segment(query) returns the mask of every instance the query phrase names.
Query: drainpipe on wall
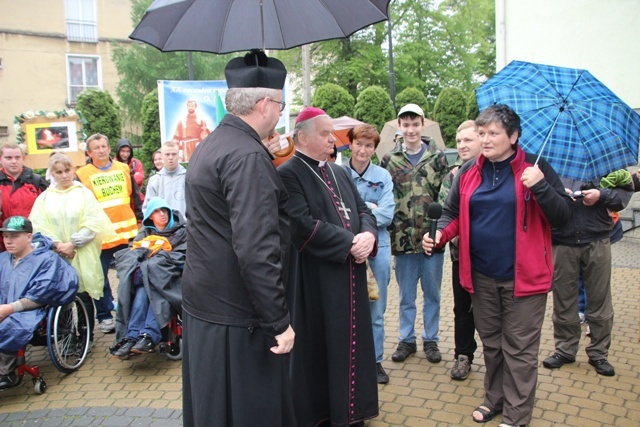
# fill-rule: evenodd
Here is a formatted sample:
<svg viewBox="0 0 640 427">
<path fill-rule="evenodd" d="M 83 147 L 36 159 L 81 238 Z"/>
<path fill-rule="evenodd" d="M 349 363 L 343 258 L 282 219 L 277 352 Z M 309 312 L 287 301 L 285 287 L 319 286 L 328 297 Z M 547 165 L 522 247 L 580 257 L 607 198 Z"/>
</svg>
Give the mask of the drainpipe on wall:
<svg viewBox="0 0 640 427">
<path fill-rule="evenodd" d="M 507 65 L 506 44 L 506 6 L 507 0 L 496 0 L 495 4 L 496 8 L 496 73 Z"/>
</svg>

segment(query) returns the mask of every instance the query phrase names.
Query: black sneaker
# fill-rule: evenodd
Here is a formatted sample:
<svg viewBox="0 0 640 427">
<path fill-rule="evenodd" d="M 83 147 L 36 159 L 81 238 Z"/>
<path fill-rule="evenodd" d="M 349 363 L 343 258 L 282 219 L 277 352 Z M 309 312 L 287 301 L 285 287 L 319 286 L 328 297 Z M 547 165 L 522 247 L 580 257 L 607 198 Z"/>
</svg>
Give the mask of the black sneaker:
<svg viewBox="0 0 640 427">
<path fill-rule="evenodd" d="M 0 391 L 5 390 L 14 386 L 18 385 L 19 381 L 18 377 L 15 371 L 12 372 L 6 375 L 0 376 Z"/>
<path fill-rule="evenodd" d="M 376 363 L 377 373 L 377 383 L 380 384 L 387 384 L 389 381 L 389 377 L 385 370 L 384 369 L 381 363 Z"/>
<path fill-rule="evenodd" d="M 441 360 L 441 354 L 438 348 L 437 342 L 432 341 L 428 341 L 423 343 L 423 348 L 429 362 L 434 363 L 439 363 Z"/>
<path fill-rule="evenodd" d="M 416 353 L 417 349 L 416 343 L 400 342 L 397 347 L 396 351 L 392 355 L 392 360 L 395 362 L 401 362 L 405 360 L 412 354 Z"/>
<path fill-rule="evenodd" d="M 113 354 L 114 356 L 124 360 L 128 359 L 128 357 L 132 354 L 131 350 L 136 343 L 137 342 L 133 339 L 125 339 L 123 343 L 122 344 Z"/>
<path fill-rule="evenodd" d="M 150 336 L 146 334 L 142 334 L 139 338 L 137 342 L 131 349 L 131 352 L 137 354 L 145 354 L 154 352 L 155 345 L 152 340 Z"/>
<path fill-rule="evenodd" d="M 589 359 L 589 364 L 595 367 L 597 373 L 601 375 L 608 376 L 614 376 L 615 372 L 614 367 L 610 364 L 606 358 L 597 360 Z"/>
<path fill-rule="evenodd" d="M 543 367 L 550 369 L 555 369 L 559 368 L 565 364 L 574 363 L 576 359 L 571 359 L 562 355 L 558 352 L 554 352 L 554 353 L 543 361 Z"/>
</svg>

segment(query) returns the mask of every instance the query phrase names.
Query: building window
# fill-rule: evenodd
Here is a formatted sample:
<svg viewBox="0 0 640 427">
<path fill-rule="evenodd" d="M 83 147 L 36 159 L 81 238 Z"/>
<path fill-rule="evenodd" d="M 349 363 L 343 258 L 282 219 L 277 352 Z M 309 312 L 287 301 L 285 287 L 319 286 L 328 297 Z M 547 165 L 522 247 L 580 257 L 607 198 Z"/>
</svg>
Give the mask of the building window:
<svg viewBox="0 0 640 427">
<path fill-rule="evenodd" d="M 77 97 L 83 90 L 93 88 L 102 89 L 102 82 L 100 56 L 76 55 L 67 55 L 67 75 L 68 99 L 70 105 L 76 105 Z"/>
<path fill-rule="evenodd" d="M 95 0 L 65 0 L 65 7 L 67 34 L 68 41 L 98 43 L 97 25 Z"/>
</svg>

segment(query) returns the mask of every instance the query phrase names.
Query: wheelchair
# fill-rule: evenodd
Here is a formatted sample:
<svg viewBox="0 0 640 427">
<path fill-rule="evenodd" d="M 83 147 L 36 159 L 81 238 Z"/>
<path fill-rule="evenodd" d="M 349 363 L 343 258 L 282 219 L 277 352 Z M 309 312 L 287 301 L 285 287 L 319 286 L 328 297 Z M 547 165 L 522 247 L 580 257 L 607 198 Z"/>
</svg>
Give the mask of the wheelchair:
<svg viewBox="0 0 640 427">
<path fill-rule="evenodd" d="M 80 298 L 76 295 L 75 300 L 62 306 L 48 308 L 46 317 L 41 322 L 29 343 L 33 346 L 47 346 L 50 358 L 56 369 L 64 374 L 68 374 L 79 368 L 84 362 L 90 349 L 89 322 L 93 320 L 88 318 L 87 310 Z M 20 384 L 25 373 L 31 376 L 36 394 L 43 394 L 47 388 L 46 382 L 40 372 L 39 367 L 35 365 L 31 366 L 26 363 L 25 354 L 26 349 L 20 349 L 17 356 L 17 369 L 18 381 L 16 385 Z"/>
<path fill-rule="evenodd" d="M 170 360 L 178 361 L 182 359 L 182 321 L 180 315 L 175 314 L 171 319 L 166 327 L 162 329 L 162 340 L 159 345 L 159 353 L 165 354 L 166 358 Z"/>
</svg>

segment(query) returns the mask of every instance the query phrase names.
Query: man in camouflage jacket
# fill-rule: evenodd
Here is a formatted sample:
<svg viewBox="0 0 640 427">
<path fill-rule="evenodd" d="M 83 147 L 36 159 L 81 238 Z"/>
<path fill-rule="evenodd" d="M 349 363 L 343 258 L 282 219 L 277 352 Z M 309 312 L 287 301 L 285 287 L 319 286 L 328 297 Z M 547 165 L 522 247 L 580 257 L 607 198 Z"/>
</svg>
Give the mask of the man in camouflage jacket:
<svg viewBox="0 0 640 427">
<path fill-rule="evenodd" d="M 426 256 L 421 246 L 421 238 L 429 229 L 430 221 L 427 215 L 428 204 L 436 201 L 442 182 L 448 171 L 444 153 L 436 148 L 435 141 L 420 136 L 424 125 L 424 114 L 421 108 L 414 104 L 406 104 L 398 114 L 399 129 L 402 133 L 403 141 L 383 158 L 381 165 L 389 171 L 393 179 L 396 207 L 392 223 L 389 227 L 391 242 L 391 252 L 395 256 L 396 268 L 396 278 L 399 288 L 400 339 L 397 350 L 392 356 L 392 361 L 401 362 L 417 350 L 415 330 L 417 284 L 419 278 L 424 297 L 423 306 L 424 329 L 422 335 L 423 347 L 429 361 L 433 363 L 440 363 L 441 357 L 437 344 L 438 340 L 440 301 L 440 289 L 444 256 L 442 251 Z"/>
</svg>

